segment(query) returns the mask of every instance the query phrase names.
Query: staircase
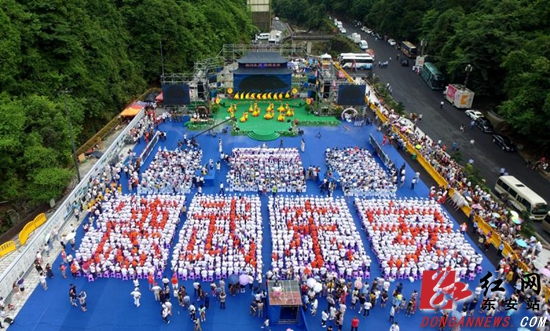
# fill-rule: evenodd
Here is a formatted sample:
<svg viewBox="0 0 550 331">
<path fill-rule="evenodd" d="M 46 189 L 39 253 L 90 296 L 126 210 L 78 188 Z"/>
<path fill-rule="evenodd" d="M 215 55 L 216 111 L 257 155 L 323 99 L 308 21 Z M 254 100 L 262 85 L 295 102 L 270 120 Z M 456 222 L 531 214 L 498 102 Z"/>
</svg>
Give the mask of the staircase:
<svg viewBox="0 0 550 331">
<path fill-rule="evenodd" d="M 276 132 L 270 130 L 268 131 L 255 130 L 253 131 L 248 133 L 249 137 L 255 140 L 262 141 L 270 141 L 278 139 L 280 136 L 280 134 Z"/>
</svg>

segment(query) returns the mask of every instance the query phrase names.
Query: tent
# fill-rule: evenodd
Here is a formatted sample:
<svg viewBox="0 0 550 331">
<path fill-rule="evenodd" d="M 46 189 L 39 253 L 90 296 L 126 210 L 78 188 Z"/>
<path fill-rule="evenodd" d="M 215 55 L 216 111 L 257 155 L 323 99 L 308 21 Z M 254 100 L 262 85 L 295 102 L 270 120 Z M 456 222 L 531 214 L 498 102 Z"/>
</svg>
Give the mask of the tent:
<svg viewBox="0 0 550 331">
<path fill-rule="evenodd" d="M 155 100 L 158 102 L 162 102 L 163 100 L 163 94 L 161 91 L 160 94 L 157 96 L 156 96 Z"/>
<path fill-rule="evenodd" d="M 141 102 L 134 102 L 131 104 L 125 109 L 120 113 L 120 116 L 130 117 L 135 116 L 142 110 L 145 108 L 145 103 Z"/>
<path fill-rule="evenodd" d="M 321 59 L 324 60 L 331 60 L 332 58 L 332 56 L 330 54 L 326 53 L 322 55 L 321 54 Z"/>
</svg>

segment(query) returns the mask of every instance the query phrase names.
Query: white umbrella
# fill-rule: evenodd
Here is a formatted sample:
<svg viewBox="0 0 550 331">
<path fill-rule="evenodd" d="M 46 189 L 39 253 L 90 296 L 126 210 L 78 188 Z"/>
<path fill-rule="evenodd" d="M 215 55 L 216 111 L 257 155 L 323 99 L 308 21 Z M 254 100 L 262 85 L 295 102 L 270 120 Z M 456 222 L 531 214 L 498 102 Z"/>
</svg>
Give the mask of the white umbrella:
<svg viewBox="0 0 550 331">
<path fill-rule="evenodd" d="M 71 240 L 75 238 L 76 234 L 75 232 L 72 232 L 68 234 L 65 237 L 65 238 L 67 241 Z"/>
</svg>

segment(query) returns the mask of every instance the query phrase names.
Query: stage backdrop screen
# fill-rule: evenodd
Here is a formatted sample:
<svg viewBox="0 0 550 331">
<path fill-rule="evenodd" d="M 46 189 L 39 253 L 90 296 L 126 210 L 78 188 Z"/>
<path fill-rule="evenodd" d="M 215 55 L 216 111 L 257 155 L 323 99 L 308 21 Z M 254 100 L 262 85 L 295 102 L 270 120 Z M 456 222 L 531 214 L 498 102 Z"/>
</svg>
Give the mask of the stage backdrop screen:
<svg viewBox="0 0 550 331">
<path fill-rule="evenodd" d="M 190 104 L 190 98 L 189 85 L 185 84 L 176 84 L 172 85 L 162 85 L 163 97 L 163 104 L 167 106 L 187 105 Z"/>
<path fill-rule="evenodd" d="M 272 75 L 254 74 L 250 75 L 246 74 L 243 75 L 239 74 L 234 74 L 234 87 L 237 91 L 258 92 L 288 92 L 291 88 L 291 74 Z"/>
<path fill-rule="evenodd" d="M 365 104 L 365 97 L 366 85 L 340 85 L 338 91 L 338 105 L 362 106 L 366 105 Z"/>
</svg>

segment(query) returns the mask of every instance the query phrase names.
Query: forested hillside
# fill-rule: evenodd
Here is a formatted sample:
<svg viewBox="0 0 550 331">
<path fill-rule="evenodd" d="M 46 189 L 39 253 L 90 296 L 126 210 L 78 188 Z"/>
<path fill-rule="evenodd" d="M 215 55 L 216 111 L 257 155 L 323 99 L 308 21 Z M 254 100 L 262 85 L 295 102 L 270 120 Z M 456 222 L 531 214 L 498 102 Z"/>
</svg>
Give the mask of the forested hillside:
<svg viewBox="0 0 550 331">
<path fill-rule="evenodd" d="M 381 34 L 399 40 L 409 40 L 419 45 L 421 39 L 427 42 L 425 53 L 430 55 L 439 68 L 446 74 L 449 82 L 463 82 L 465 77 L 465 66 L 470 63 L 473 67 L 468 86 L 476 91 L 476 97 L 488 99 L 499 106 L 495 110 L 505 118 L 518 135 L 522 135 L 543 152 L 550 148 L 550 6 L 543 0 L 380 0 L 293 0 L 295 7 L 288 7 L 289 0 L 274 0 L 277 15 L 308 25 L 309 21 L 300 16 L 300 11 L 295 9 L 312 7 L 325 10 L 325 18 L 329 12 L 349 20 L 359 20 Z M 319 25 L 315 19 L 312 24 Z"/>
<path fill-rule="evenodd" d="M 20 209 L 29 202 L 38 203 L 59 196 L 71 174 L 66 168 L 71 159 L 69 134 L 62 91 L 71 91 L 66 95 L 69 106 L 71 119 L 78 142 L 83 142 L 112 118 L 126 104 L 152 84 L 158 83 L 161 67 L 160 44 L 162 40 L 166 72 L 185 72 L 190 70 L 194 61 L 216 55 L 224 44 L 248 42 L 254 30 L 243 1 L 239 0 L 43 0 L 3 0 L 0 5 L 0 154 L 0 201 L 11 201 Z"/>
</svg>

